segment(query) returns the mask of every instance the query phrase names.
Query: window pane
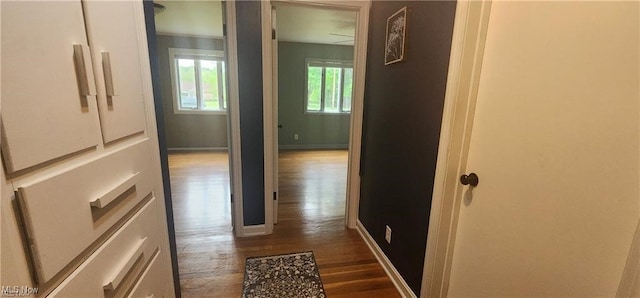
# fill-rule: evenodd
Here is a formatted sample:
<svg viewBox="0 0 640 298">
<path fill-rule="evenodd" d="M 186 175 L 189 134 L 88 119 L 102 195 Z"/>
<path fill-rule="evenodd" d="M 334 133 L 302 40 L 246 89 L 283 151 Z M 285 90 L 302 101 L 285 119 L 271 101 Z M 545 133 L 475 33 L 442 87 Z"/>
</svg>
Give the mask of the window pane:
<svg viewBox="0 0 640 298">
<path fill-rule="evenodd" d="M 324 106 L 324 112 L 340 112 L 339 108 L 340 106 L 341 80 L 341 68 L 327 67 L 325 71 L 325 83 Z"/>
<path fill-rule="evenodd" d="M 195 64 L 193 59 L 176 59 L 179 71 L 178 76 L 178 85 L 180 97 L 179 105 L 181 109 L 197 109 L 196 79 L 195 78 Z"/>
<path fill-rule="evenodd" d="M 350 112 L 351 110 L 351 104 L 353 93 L 353 69 L 351 68 L 345 68 L 344 71 L 343 99 L 342 106 L 342 111 L 346 112 Z"/>
<path fill-rule="evenodd" d="M 220 110 L 221 108 L 219 95 L 218 88 L 218 76 L 217 61 L 204 60 L 200 60 L 200 67 L 201 89 L 201 98 L 203 102 L 202 109 L 207 110 Z"/>
<path fill-rule="evenodd" d="M 320 111 L 321 105 L 322 71 L 322 67 L 313 67 L 309 66 L 307 74 L 307 111 Z"/>
</svg>

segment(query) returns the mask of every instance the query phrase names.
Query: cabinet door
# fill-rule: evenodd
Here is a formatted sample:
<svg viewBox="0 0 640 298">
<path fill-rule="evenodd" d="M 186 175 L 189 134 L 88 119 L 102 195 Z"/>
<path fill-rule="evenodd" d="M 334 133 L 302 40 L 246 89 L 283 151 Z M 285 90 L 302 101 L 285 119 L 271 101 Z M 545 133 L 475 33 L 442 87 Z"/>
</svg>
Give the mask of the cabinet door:
<svg viewBox="0 0 640 298">
<path fill-rule="evenodd" d="M 7 171 L 11 173 L 89 148 L 96 146 L 99 141 L 95 97 L 82 94 L 95 94 L 95 89 L 86 36 L 81 1 L 51 2 L 1 1 L 1 50 L 2 146 L 3 155 Z"/>
<path fill-rule="evenodd" d="M 141 1 L 84 1 L 84 11 L 87 22 L 87 29 L 95 68 L 96 84 L 98 92 L 98 102 L 103 139 L 106 143 L 144 131 L 146 122 L 143 102 L 144 96 L 141 76 L 150 74 L 142 72 L 140 53 L 141 44 L 138 39 L 144 37 L 144 23 Z"/>
</svg>

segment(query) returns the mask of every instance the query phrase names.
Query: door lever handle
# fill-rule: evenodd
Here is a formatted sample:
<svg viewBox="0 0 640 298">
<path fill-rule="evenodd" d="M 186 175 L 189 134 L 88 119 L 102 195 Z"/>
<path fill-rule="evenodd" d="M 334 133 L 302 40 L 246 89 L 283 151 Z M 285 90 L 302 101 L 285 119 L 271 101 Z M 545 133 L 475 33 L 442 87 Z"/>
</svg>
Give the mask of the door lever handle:
<svg viewBox="0 0 640 298">
<path fill-rule="evenodd" d="M 478 185 L 479 181 L 479 177 L 475 173 L 471 173 L 468 175 L 465 174 L 460 177 L 460 182 L 464 185 L 470 185 L 474 187 Z"/>
</svg>

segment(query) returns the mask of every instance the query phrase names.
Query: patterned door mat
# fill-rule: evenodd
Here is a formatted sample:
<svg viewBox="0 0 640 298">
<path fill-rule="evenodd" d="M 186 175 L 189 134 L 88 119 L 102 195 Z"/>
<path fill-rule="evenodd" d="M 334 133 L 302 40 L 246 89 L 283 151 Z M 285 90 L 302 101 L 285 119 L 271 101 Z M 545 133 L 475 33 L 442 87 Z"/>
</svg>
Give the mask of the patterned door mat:
<svg viewBox="0 0 640 298">
<path fill-rule="evenodd" d="M 315 260 L 313 252 L 300 252 L 289 254 L 247 258 L 245 267 L 245 271 L 243 287 L 243 298 L 284 297 L 307 297 L 322 298 L 326 297 L 323 286 Z"/>
</svg>

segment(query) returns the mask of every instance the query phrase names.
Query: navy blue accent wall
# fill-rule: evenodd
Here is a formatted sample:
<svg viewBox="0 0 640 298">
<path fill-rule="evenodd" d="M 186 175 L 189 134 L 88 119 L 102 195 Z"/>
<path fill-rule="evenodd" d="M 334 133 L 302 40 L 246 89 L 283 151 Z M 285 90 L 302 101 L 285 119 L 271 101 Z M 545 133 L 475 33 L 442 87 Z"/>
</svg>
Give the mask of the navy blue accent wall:
<svg viewBox="0 0 640 298">
<path fill-rule="evenodd" d="M 239 108 L 240 118 L 242 171 L 244 226 L 265 224 L 264 155 L 263 116 L 262 46 L 261 33 L 261 1 L 236 1 L 238 52 L 239 89 Z"/>
<path fill-rule="evenodd" d="M 452 1 L 373 1 L 370 16 L 364 107 L 363 146 L 361 164 L 361 194 L 358 218 L 418 297 L 420 292 L 433 187 L 450 53 L 456 2 Z M 407 6 L 407 27 L 405 45 L 405 61 L 385 66 L 384 59 L 386 24 L 387 18 L 404 6 Z M 385 224 L 392 228 L 391 245 L 385 241 Z"/>
<path fill-rule="evenodd" d="M 175 294 L 177 298 L 181 297 L 176 244 L 171 192 L 169 176 L 168 156 L 165 129 L 165 124 L 163 114 L 163 108 L 161 92 L 159 64 L 158 60 L 157 41 L 155 24 L 153 4 L 152 0 L 145 0 L 143 3 L 147 33 L 148 47 L 154 99 L 154 104 L 156 117 L 160 154 L 161 168 L 163 180 L 163 187 L 165 202 L 169 239 Z"/>
</svg>

